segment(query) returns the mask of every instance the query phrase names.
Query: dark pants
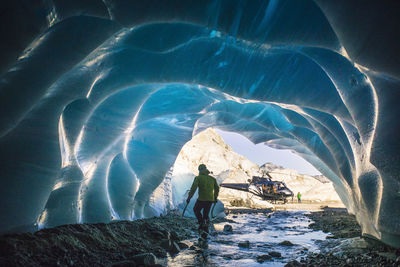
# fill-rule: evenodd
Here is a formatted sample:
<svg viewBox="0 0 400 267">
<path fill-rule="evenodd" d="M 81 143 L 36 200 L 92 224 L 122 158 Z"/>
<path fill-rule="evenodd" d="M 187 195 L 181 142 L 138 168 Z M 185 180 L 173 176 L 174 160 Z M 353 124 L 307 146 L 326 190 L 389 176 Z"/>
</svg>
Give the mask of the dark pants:
<svg viewBox="0 0 400 267">
<path fill-rule="evenodd" d="M 203 201 L 197 200 L 194 206 L 193 210 L 200 226 L 206 223 L 208 223 L 209 219 L 209 212 L 213 202 L 209 201 Z M 203 210 L 203 213 L 200 212 Z"/>
</svg>

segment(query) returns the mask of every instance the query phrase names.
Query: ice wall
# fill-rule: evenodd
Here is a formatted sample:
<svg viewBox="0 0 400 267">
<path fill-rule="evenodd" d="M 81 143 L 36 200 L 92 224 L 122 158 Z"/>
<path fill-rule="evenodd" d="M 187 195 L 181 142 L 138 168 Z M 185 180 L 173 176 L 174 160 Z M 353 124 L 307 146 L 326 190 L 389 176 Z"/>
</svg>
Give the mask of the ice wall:
<svg viewBox="0 0 400 267">
<path fill-rule="evenodd" d="M 334 182 L 336 190 L 350 211 L 354 212 L 364 232 L 394 246 L 400 246 L 400 211 L 399 104 L 400 94 L 398 41 L 393 38 L 399 33 L 396 3 L 346 1 L 333 5 L 322 1 L 234 0 L 195 1 L 171 0 L 128 1 L 124 0 L 49 1 L 33 2 L 26 0 L 17 0 L 4 4 L 1 19 L 2 27 L 0 98 L 0 232 L 17 231 L 39 223 L 40 228 L 79 222 L 107 222 L 114 218 L 129 219 L 152 215 L 155 203 L 162 203 L 150 198 L 174 162 L 182 146 L 196 134 L 210 126 L 243 134 L 255 143 L 263 142 L 275 148 L 290 149 L 307 160 Z"/>
</svg>

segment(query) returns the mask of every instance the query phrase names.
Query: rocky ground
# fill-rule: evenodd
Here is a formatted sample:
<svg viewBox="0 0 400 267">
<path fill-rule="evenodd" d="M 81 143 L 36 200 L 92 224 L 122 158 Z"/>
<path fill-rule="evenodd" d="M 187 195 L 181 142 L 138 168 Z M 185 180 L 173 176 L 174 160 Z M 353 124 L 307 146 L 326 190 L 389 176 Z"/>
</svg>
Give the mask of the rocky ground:
<svg viewBox="0 0 400 267">
<path fill-rule="evenodd" d="M 321 230 L 327 233 L 332 233 L 327 238 L 327 240 L 320 243 L 321 253 L 310 253 L 299 262 L 295 261 L 290 262 L 284 266 L 290 267 L 295 266 L 400 266 L 400 249 L 394 249 L 372 239 L 365 239 L 361 237 L 361 230 L 354 216 L 347 213 L 346 209 L 340 208 L 326 208 L 321 211 L 313 212 L 307 216 L 316 222 L 311 223 L 309 227 L 315 230 Z"/>
<path fill-rule="evenodd" d="M 284 204 L 280 202 L 280 203 L 273 204 L 275 210 L 284 211 L 294 211 L 298 210 L 311 211 L 320 211 L 322 207 L 327 206 L 337 208 L 345 208 L 345 207 L 342 202 L 334 201 L 323 201 L 325 202 L 310 201 L 304 200 L 300 203 L 298 203 L 296 199 L 295 201 L 289 201 L 288 203 Z"/>
<path fill-rule="evenodd" d="M 35 233 L 15 234 L 0 237 L 0 266 L 145 266 L 162 266 L 166 261 L 168 254 L 180 261 L 175 255 L 190 254 L 192 243 L 184 240 L 192 240 L 197 237 L 197 224 L 194 218 L 184 218 L 177 214 L 169 214 L 164 216 L 130 222 L 126 221 L 120 221 L 107 224 L 84 224 L 60 226 L 55 228 L 42 230 Z M 376 241 L 360 238 L 361 232 L 354 216 L 348 214 L 345 209 L 335 208 L 327 208 L 322 211 L 314 212 L 307 216 L 315 222 L 308 226 L 315 230 L 321 230 L 329 234 L 326 240 L 318 241 L 319 253 L 305 253 L 300 259 L 288 262 L 285 266 L 400 266 L 400 251 L 381 244 Z M 290 256 L 286 255 L 273 256 L 271 251 L 268 255 L 257 256 L 256 261 L 261 263 Z M 228 210 L 234 218 L 243 213 L 253 213 L 250 209 L 237 209 Z M 224 225 L 223 234 L 229 236 L 226 223 L 236 223 L 225 219 L 220 219 L 219 222 Z M 271 210 L 257 210 L 258 214 L 264 213 L 268 221 Z M 295 246 L 288 241 L 283 241 L 278 246 Z M 239 242 L 237 246 L 246 248 L 251 243 Z"/>
<path fill-rule="evenodd" d="M 361 229 L 355 218 L 356 216 L 348 214 L 346 208 L 327 208 L 327 207 L 322 210 L 323 211 L 313 212 L 307 216 L 316 222 L 310 224 L 309 227 L 315 230 L 321 230 L 326 233 L 329 232 L 332 234 L 329 238 L 348 238 L 357 237 L 361 236 Z"/>
<path fill-rule="evenodd" d="M 197 228 L 197 222 L 191 218 L 183 218 L 177 214 L 170 214 L 166 216 L 134 221 L 120 221 L 108 224 L 83 224 L 67 225 L 49 229 L 44 229 L 33 234 L 29 233 L 0 236 L 0 266 L 130 266 L 157 266 L 158 258 L 165 258 L 168 253 L 172 255 L 176 254 L 181 250 L 189 246 L 181 241 L 193 237 Z"/>
</svg>

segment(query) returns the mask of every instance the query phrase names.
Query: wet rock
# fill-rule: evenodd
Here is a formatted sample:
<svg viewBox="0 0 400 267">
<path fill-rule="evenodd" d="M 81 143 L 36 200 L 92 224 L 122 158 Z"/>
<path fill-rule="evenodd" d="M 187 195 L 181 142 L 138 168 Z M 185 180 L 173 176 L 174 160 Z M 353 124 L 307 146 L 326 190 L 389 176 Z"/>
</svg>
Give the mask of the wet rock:
<svg viewBox="0 0 400 267">
<path fill-rule="evenodd" d="M 174 255 L 180 252 L 180 249 L 177 243 L 176 242 L 172 242 L 172 243 L 171 247 L 169 251 L 171 255 Z"/>
<path fill-rule="evenodd" d="M 326 233 L 328 232 L 332 233 L 333 238 L 346 238 L 359 237 L 361 234 L 361 229 L 359 225 L 355 219 L 355 216 L 348 214 L 347 210 L 343 209 L 339 209 L 332 211 L 327 208 L 326 210 L 315 212 L 310 213 L 305 215 L 312 219 L 316 222 L 310 224 L 309 227 L 315 230 L 321 230 Z"/>
<path fill-rule="evenodd" d="M 231 225 L 227 224 L 225 226 L 224 224 L 223 232 L 228 233 L 232 233 L 233 231 L 233 227 Z"/>
<path fill-rule="evenodd" d="M 234 241 L 230 240 L 214 240 L 215 243 L 218 243 L 227 245 L 231 245 L 235 242 Z"/>
<path fill-rule="evenodd" d="M 295 245 L 291 242 L 287 240 L 280 242 L 279 245 L 284 246 L 293 246 Z"/>
<path fill-rule="evenodd" d="M 238 246 L 244 248 L 249 248 L 250 246 L 250 242 L 249 241 L 245 241 L 244 242 L 240 242 L 239 241 Z"/>
<path fill-rule="evenodd" d="M 272 258 L 270 255 L 266 254 L 258 256 L 257 256 L 256 260 L 258 261 L 256 262 L 263 263 L 265 261 L 273 259 Z"/>
<path fill-rule="evenodd" d="M 126 260 L 122 261 L 116 262 L 110 265 L 112 267 L 134 267 L 138 265 L 133 261 L 129 260 Z"/>
<path fill-rule="evenodd" d="M 137 264 L 141 264 L 148 265 L 155 264 L 156 260 L 156 256 L 152 253 L 142 253 L 144 254 L 139 254 L 132 257 L 131 260 L 135 262 Z"/>
<path fill-rule="evenodd" d="M 186 249 L 190 247 L 188 243 L 183 241 L 177 243 L 180 249 Z"/>
<path fill-rule="evenodd" d="M 161 247 L 165 249 L 167 251 L 172 255 L 179 253 L 180 249 L 177 243 L 169 239 L 166 239 L 161 242 Z"/>
<path fill-rule="evenodd" d="M 277 258 L 281 258 L 282 257 L 280 252 L 275 251 L 271 251 L 270 253 L 269 251 L 269 255 L 272 257 Z"/>
<path fill-rule="evenodd" d="M 298 267 L 302 266 L 302 264 L 296 260 L 291 260 L 293 261 L 289 261 L 286 265 L 283 266 L 286 267 Z"/>
</svg>

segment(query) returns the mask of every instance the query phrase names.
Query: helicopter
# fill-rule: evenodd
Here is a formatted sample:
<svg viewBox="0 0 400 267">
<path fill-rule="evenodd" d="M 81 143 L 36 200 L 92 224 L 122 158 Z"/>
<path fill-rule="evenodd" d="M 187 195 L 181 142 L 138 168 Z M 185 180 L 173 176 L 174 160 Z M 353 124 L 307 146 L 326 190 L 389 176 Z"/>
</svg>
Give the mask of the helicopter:
<svg viewBox="0 0 400 267">
<path fill-rule="evenodd" d="M 268 172 L 264 172 L 262 176 L 268 176 L 266 177 L 253 176 L 252 179 L 248 179 L 248 183 L 223 183 L 219 186 L 223 187 L 251 193 L 263 199 L 264 200 L 268 200 L 276 202 L 277 201 L 283 201 L 284 204 L 288 202 L 287 198 L 291 197 L 293 201 L 294 193 L 288 188 L 284 182 L 280 181 L 273 181 L 271 176 Z"/>
</svg>

